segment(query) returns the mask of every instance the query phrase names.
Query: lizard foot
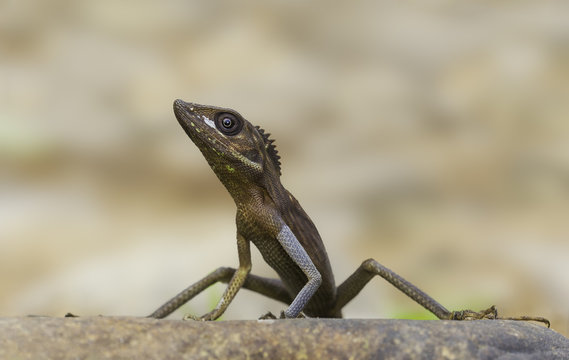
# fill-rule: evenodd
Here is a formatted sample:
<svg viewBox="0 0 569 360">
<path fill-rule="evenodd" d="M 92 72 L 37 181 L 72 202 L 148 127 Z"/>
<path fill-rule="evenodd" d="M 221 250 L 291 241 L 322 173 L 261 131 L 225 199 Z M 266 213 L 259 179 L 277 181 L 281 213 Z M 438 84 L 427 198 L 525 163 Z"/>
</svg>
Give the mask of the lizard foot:
<svg viewBox="0 0 569 360">
<path fill-rule="evenodd" d="M 281 311 L 280 315 L 281 316 L 277 317 L 270 311 L 268 312 L 260 317 L 259 316 L 259 320 L 267 320 L 274 319 L 272 320 L 279 319 L 285 319 L 287 318 L 284 311 Z M 307 315 L 302 312 L 300 312 L 298 316 L 295 318 L 309 318 Z"/>
<path fill-rule="evenodd" d="M 497 310 L 493 304 L 490 308 L 477 312 L 470 310 L 455 311 L 451 312 L 450 317 L 451 320 L 470 320 L 493 319 L 498 319 Z"/>
<path fill-rule="evenodd" d="M 190 320 L 199 321 L 203 321 L 200 317 L 190 314 L 185 314 L 182 320 Z"/>
<path fill-rule="evenodd" d="M 182 320 L 186 320 L 203 321 L 210 321 L 215 320 L 211 315 L 211 313 L 208 313 L 202 316 L 197 316 L 190 314 L 185 314 Z"/>
<path fill-rule="evenodd" d="M 259 317 L 258 320 L 274 320 L 279 319 L 270 311 L 265 314 Z"/>
<path fill-rule="evenodd" d="M 450 313 L 449 320 L 479 320 L 486 319 L 493 320 L 497 319 L 502 320 L 529 321 L 540 322 L 550 327 L 550 322 L 548 319 L 541 317 L 524 316 L 514 317 L 499 317 L 496 308 L 493 304 L 490 308 L 477 312 L 470 310 L 454 311 Z"/>
</svg>

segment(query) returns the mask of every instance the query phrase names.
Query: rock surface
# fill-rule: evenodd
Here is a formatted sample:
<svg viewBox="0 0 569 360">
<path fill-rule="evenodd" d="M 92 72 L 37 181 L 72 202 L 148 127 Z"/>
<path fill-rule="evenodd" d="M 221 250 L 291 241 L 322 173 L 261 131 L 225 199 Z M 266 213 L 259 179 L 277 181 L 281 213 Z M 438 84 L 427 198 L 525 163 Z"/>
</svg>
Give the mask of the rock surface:
<svg viewBox="0 0 569 360">
<path fill-rule="evenodd" d="M 483 321 L 467 322 L 445 321 L 325 319 L 202 322 L 124 317 L 83 317 L 75 318 L 23 317 L 17 318 L 0 318 L 0 359 L 173 359 L 335 359 L 364 358 L 399 359 L 569 359 L 569 340 L 552 330 L 531 323 L 508 321 Z"/>
</svg>

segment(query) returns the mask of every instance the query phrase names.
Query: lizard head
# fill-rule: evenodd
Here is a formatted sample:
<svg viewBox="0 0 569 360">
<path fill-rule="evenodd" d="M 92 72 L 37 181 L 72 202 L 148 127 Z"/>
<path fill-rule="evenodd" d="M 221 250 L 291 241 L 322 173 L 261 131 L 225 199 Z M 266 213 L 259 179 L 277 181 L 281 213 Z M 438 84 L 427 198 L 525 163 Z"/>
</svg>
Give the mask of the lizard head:
<svg viewBox="0 0 569 360">
<path fill-rule="evenodd" d="M 176 100 L 173 107 L 176 118 L 189 137 L 200 150 L 215 173 L 233 195 L 232 189 L 239 188 L 241 183 L 262 182 L 263 178 L 268 172 L 280 177 L 280 164 L 278 155 L 272 139 L 261 128 L 254 126 L 237 112 L 231 109 L 188 103 L 181 100 Z"/>
</svg>

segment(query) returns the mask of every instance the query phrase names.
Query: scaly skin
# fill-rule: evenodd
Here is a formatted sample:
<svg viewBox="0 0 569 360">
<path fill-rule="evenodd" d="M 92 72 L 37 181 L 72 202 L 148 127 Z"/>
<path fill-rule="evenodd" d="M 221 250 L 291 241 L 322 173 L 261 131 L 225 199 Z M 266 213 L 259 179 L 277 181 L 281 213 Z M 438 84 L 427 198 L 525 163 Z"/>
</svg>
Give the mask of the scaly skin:
<svg viewBox="0 0 569 360">
<path fill-rule="evenodd" d="M 214 172 L 227 189 L 236 204 L 237 244 L 239 260 L 239 268 L 220 268 L 183 291 L 156 310 L 150 317 L 163 318 L 212 284 L 219 281 L 229 283 L 218 304 L 211 312 L 199 317 L 188 315 L 187 318 L 199 320 L 213 320 L 221 316 L 240 288 L 244 287 L 288 304 L 290 304 L 280 317 L 293 318 L 304 315 L 315 317 L 342 317 L 341 308 L 357 295 L 374 276 L 380 276 L 441 319 L 456 320 L 499 318 L 494 307 L 478 312 L 469 311 L 451 312 L 418 288 L 389 269 L 372 259 L 367 260 L 345 281 L 336 288 L 329 260 L 323 243 L 315 226 L 298 202 L 280 183 L 280 160 L 273 142 L 261 128 L 254 126 L 232 109 L 207 106 L 176 100 L 174 104 L 174 112 L 180 124 L 190 138 L 200 150 Z M 250 274 L 251 266 L 250 241 L 258 248 L 264 259 L 276 272 L 280 279 L 269 279 Z M 521 320 L 543 321 L 545 319 L 525 317 Z"/>
</svg>

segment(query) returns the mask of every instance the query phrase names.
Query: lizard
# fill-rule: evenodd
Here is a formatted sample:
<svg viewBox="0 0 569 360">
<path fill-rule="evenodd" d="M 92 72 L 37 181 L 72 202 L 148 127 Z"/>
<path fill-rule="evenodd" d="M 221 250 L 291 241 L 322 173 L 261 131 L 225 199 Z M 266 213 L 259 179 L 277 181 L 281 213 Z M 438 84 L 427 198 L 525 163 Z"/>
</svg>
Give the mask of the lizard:
<svg viewBox="0 0 569 360">
<path fill-rule="evenodd" d="M 294 196 L 280 183 L 281 163 L 274 141 L 262 128 L 253 125 L 236 111 L 231 109 L 185 102 L 179 99 L 174 101 L 173 110 L 180 125 L 204 156 L 213 171 L 228 191 L 236 205 L 237 246 L 239 263 L 238 268 L 221 267 L 187 288 L 161 306 L 148 317 L 155 318 L 164 318 L 212 284 L 219 282 L 227 283 L 227 287 L 215 308 L 202 316 L 186 315 L 186 318 L 205 321 L 214 320 L 221 316 L 241 288 L 245 288 L 289 305 L 280 315 L 281 318 L 314 317 L 341 318 L 343 307 L 356 296 L 373 277 L 380 276 L 441 320 L 499 319 L 495 305 L 479 312 L 470 310 L 450 311 L 426 293 L 393 271 L 371 258 L 363 261 L 356 271 L 341 284 L 336 286 L 328 255 L 316 227 Z M 251 274 L 251 263 L 250 242 L 256 246 L 264 259 L 278 274 L 279 279 L 267 278 Z M 508 319 L 541 321 L 549 325 L 547 319 L 535 317 L 519 317 Z M 269 313 L 261 318 L 277 318 Z"/>
</svg>

